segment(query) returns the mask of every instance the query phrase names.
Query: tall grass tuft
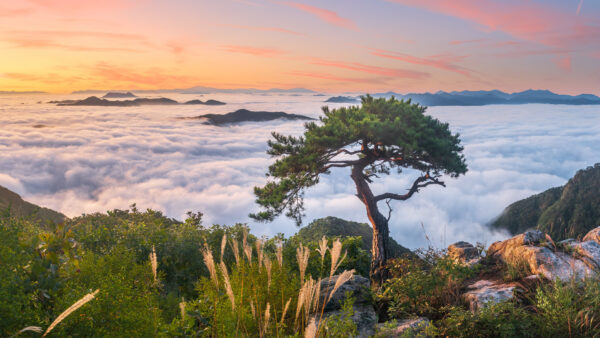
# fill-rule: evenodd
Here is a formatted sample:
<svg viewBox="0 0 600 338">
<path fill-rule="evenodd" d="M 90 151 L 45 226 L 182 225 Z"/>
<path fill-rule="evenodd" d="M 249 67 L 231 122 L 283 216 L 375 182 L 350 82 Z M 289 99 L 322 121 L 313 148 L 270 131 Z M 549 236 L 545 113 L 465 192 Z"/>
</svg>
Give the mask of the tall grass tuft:
<svg viewBox="0 0 600 338">
<path fill-rule="evenodd" d="M 153 274 L 155 283 L 158 283 L 158 277 L 157 272 L 158 264 L 156 252 L 154 245 L 152 248 L 152 251 L 149 255 L 149 261 L 150 259 Z"/>
<path fill-rule="evenodd" d="M 51 324 L 44 333 L 41 337 L 44 337 L 50 332 L 62 321 L 75 311 L 85 304 L 93 299 L 100 290 L 97 290 L 93 292 L 86 295 L 79 300 L 73 304 L 57 317 Z"/>
</svg>

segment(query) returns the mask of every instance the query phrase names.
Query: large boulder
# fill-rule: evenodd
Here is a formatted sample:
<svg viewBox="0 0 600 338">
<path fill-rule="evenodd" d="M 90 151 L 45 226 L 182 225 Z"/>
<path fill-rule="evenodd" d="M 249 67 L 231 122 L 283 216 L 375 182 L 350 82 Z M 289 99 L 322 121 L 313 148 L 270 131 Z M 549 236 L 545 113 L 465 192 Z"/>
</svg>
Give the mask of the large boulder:
<svg viewBox="0 0 600 338">
<path fill-rule="evenodd" d="M 470 310 L 474 312 L 488 305 L 507 301 L 513 299 L 516 287 L 516 283 L 504 283 L 487 280 L 480 280 L 467 287 L 467 292 L 463 293 L 463 298 L 469 306 Z"/>
<path fill-rule="evenodd" d="M 407 319 L 400 321 L 392 321 L 384 323 L 377 324 L 378 329 L 375 337 L 380 338 L 410 337 L 423 337 L 423 331 L 426 329 L 430 322 L 428 318 L 424 317 L 420 317 L 412 319 Z"/>
<path fill-rule="evenodd" d="M 600 243 L 600 227 L 596 227 L 588 232 L 583 238 L 583 241 L 596 241 L 594 242 Z"/>
<path fill-rule="evenodd" d="M 479 250 L 470 243 L 462 241 L 460 241 L 450 245 L 447 250 L 448 255 L 452 258 L 457 262 L 470 266 L 475 264 L 480 261 L 480 257 Z"/>
<path fill-rule="evenodd" d="M 340 286 L 333 295 L 325 307 L 325 311 L 323 314 L 323 320 L 332 316 L 338 316 L 342 314 L 342 305 L 345 301 L 348 295 L 354 298 L 352 321 L 357 325 L 357 333 L 356 337 L 362 338 L 371 337 L 375 331 L 375 326 L 378 320 L 377 315 L 371 301 L 370 286 L 370 281 L 365 277 L 354 275 L 350 280 Z M 334 287 L 339 275 L 335 275 L 331 279 L 325 278 L 320 281 L 321 303 L 328 297 Z M 316 315 L 316 324 L 319 325 L 318 315 Z"/>
<path fill-rule="evenodd" d="M 588 257 L 584 260 L 581 255 L 571 255 L 569 250 L 562 252 L 556 250 L 556 246 L 548 236 L 538 230 L 534 230 L 516 236 L 507 240 L 493 243 L 489 248 L 487 252 L 488 256 L 502 261 L 508 264 L 524 267 L 529 269 L 531 273 L 541 275 L 550 280 L 555 280 L 568 281 L 573 278 L 581 280 L 587 277 L 596 275 L 593 265 L 589 262 L 595 254 L 590 251 L 595 249 L 592 244 L 583 245 L 584 248 L 590 250 Z M 582 247 L 575 242 L 569 242 L 571 246 Z M 600 249 L 598 252 L 600 258 Z"/>
<path fill-rule="evenodd" d="M 343 303 L 346 299 L 347 291 L 355 299 L 353 304 L 358 305 L 371 304 L 370 282 L 368 278 L 357 275 L 352 276 L 352 278 L 340 286 L 333 295 L 329 296 L 334 287 L 339 275 L 335 275 L 331 279 L 325 278 L 320 281 L 321 299 L 319 303 L 322 304 L 326 297 L 331 297 L 325 308 L 325 311 L 332 311 L 341 309 Z"/>
</svg>

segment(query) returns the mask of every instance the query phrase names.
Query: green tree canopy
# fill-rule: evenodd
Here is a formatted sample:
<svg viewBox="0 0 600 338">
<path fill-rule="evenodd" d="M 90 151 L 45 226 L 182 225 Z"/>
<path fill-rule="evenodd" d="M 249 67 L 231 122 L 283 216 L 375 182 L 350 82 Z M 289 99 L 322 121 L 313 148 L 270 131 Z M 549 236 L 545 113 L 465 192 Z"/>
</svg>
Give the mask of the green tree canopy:
<svg viewBox="0 0 600 338">
<path fill-rule="evenodd" d="M 386 245 L 389 232 L 387 224 L 388 218 L 383 217 L 376 206 L 381 200 L 405 200 L 424 187 L 432 184 L 445 185 L 440 179 L 444 174 L 455 177 L 465 173 L 467 169 L 458 134 L 452 134 L 447 124 L 425 114 L 425 107 L 402 100 L 381 98 L 376 99 L 368 95 L 362 98 L 361 105 L 334 109 L 323 108 L 324 115 L 316 122 L 306 123 L 304 135 L 299 137 L 287 136 L 274 132 L 273 139 L 269 141 L 267 153 L 277 159 L 269 168 L 267 175 L 269 179 L 264 187 L 254 187 L 258 204 L 264 209 L 250 216 L 258 220 L 271 221 L 282 213 L 294 219 L 299 226 L 302 222 L 303 210 L 303 194 L 306 189 L 319 183 L 320 174 L 329 174 L 332 168 L 352 167 L 351 176 L 357 188 L 357 196 L 365 205 L 374 230 L 373 249 L 381 251 L 382 258 L 374 251 L 373 258 L 379 266 L 385 262 Z M 381 174 L 389 174 L 395 169 L 398 173 L 407 168 L 422 172 L 405 193 L 387 192 L 374 195 L 368 185 Z"/>
</svg>

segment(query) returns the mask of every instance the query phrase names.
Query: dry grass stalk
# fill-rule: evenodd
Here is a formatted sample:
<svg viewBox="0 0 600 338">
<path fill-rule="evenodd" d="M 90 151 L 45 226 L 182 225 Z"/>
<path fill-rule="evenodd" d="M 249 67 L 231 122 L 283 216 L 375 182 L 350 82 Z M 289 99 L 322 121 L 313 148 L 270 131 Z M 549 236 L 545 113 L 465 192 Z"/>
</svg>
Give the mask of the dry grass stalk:
<svg viewBox="0 0 600 338">
<path fill-rule="evenodd" d="M 180 303 L 179 302 L 180 313 L 181 311 L 181 316 L 182 320 L 185 320 L 185 300 L 182 296 L 182 299 Z"/>
<path fill-rule="evenodd" d="M 72 313 L 88 302 L 92 300 L 99 291 L 99 289 L 95 291 L 86 295 L 79 300 L 73 304 L 57 317 L 51 324 L 44 333 L 41 337 L 44 337 L 58 325 L 62 321 L 66 318 Z"/>
<path fill-rule="evenodd" d="M 319 242 L 319 248 L 315 250 L 319 253 L 321 257 L 321 260 L 323 260 L 326 253 L 328 249 L 328 242 L 325 236 L 323 236 L 321 240 Z"/>
<path fill-rule="evenodd" d="M 232 248 L 236 262 L 236 264 L 239 264 L 240 262 L 239 245 L 237 240 L 233 239 L 231 239 L 230 242 L 230 244 Z"/>
<path fill-rule="evenodd" d="M 252 298 L 250 298 L 250 302 L 251 312 L 254 319 L 256 320 L 256 312 L 253 302 Z"/>
<path fill-rule="evenodd" d="M 284 307 L 280 321 L 280 326 L 283 325 L 284 320 L 288 309 L 292 299 L 290 298 L 289 298 Z"/>
<path fill-rule="evenodd" d="M 247 240 L 247 235 L 248 235 L 246 231 L 244 231 L 243 236 L 243 243 L 242 241 L 243 250 L 248 260 L 249 264 L 251 264 L 252 253 L 252 249 L 251 246 L 248 245 Z"/>
<path fill-rule="evenodd" d="M 232 310 L 235 310 L 235 299 L 233 291 L 231 285 L 229 277 L 227 268 L 224 262 L 222 261 L 221 260 L 220 265 L 220 266 L 224 281 L 226 292 L 231 302 L 232 308 Z"/>
<path fill-rule="evenodd" d="M 314 316 L 312 319 L 311 317 L 309 324 L 306 328 L 304 335 L 305 338 L 315 338 L 317 333 L 317 329 L 316 324 Z"/>
<path fill-rule="evenodd" d="M 221 254 L 220 258 L 221 262 L 223 261 L 224 257 L 225 249 L 227 241 L 227 236 L 228 235 L 224 234 L 222 239 L 221 246 Z"/>
<path fill-rule="evenodd" d="M 263 262 L 267 273 L 267 278 L 268 278 L 267 282 L 267 286 L 268 290 L 270 288 L 271 280 L 271 275 L 272 263 L 268 256 L 265 255 L 263 260 L 265 261 Z"/>
<path fill-rule="evenodd" d="M 205 242 L 205 247 L 202 251 L 204 262 L 208 269 L 212 280 L 217 288 L 218 288 L 218 280 L 216 272 L 215 264 L 212 253 L 208 247 L 208 246 Z"/>
<path fill-rule="evenodd" d="M 331 250 L 330 248 L 331 258 L 331 264 L 330 277 L 334 275 L 336 270 L 340 267 L 339 266 L 346 256 L 344 253 L 344 257 L 340 260 L 339 260 L 342 248 L 342 244 L 339 239 L 336 239 L 333 243 Z"/>
<path fill-rule="evenodd" d="M 262 266 L 263 260 L 263 251 L 262 240 L 258 239 L 257 239 L 255 243 L 259 268 L 259 271 Z"/>
<path fill-rule="evenodd" d="M 152 247 L 152 251 L 149 255 L 149 261 L 150 259 L 153 274 L 155 283 L 159 282 L 158 281 L 157 270 L 158 265 L 156 252 L 154 246 Z"/>
<path fill-rule="evenodd" d="M 298 297 L 296 313 L 295 317 L 295 321 L 297 321 L 300 313 L 302 309 L 304 302 L 305 295 L 307 292 L 308 286 L 308 282 L 305 282 L 300 289 Z"/>
<path fill-rule="evenodd" d="M 327 300 L 325 303 L 329 302 L 335 293 L 339 288 L 341 286 L 352 278 L 354 274 L 355 270 L 353 269 L 351 270 L 346 270 L 339 275 L 334 286 L 333 290 L 331 291 Z"/>
<path fill-rule="evenodd" d="M 280 267 L 282 267 L 283 261 L 283 243 L 279 240 L 276 245 L 276 256 Z"/>
<path fill-rule="evenodd" d="M 264 319 L 263 334 L 267 332 L 270 318 L 270 305 L 267 301 L 264 317 Z"/>
<path fill-rule="evenodd" d="M 12 336 L 10 337 L 15 337 L 21 334 L 21 333 L 28 332 L 42 333 L 42 328 L 37 326 L 29 326 L 22 329 Z"/>
<path fill-rule="evenodd" d="M 301 283 L 304 283 L 304 279 L 306 268 L 307 268 L 310 251 L 307 247 L 305 247 L 300 243 L 299 247 L 297 249 L 297 259 L 299 267 L 300 275 L 300 279 Z"/>
</svg>

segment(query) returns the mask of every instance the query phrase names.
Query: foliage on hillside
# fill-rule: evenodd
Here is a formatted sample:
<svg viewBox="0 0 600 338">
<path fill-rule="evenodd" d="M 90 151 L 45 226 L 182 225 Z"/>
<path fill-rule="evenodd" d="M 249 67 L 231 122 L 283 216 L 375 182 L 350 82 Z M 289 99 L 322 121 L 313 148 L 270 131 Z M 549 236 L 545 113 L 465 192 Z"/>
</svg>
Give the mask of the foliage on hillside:
<svg viewBox="0 0 600 338">
<path fill-rule="evenodd" d="M 337 237 L 339 236 L 343 238 L 351 236 L 361 236 L 361 248 L 366 251 L 370 252 L 372 245 L 373 229 L 366 223 L 361 223 L 345 220 L 335 217 L 331 216 L 315 220 L 305 227 L 301 228 L 295 236 L 302 242 L 318 241 L 322 236 L 331 237 Z M 399 257 L 403 254 L 412 252 L 398 243 L 391 237 L 389 239 L 388 248 L 390 252 L 390 258 L 394 258 Z"/>
<path fill-rule="evenodd" d="M 50 209 L 38 206 L 23 200 L 19 195 L 1 186 L 0 187 L 0 213 L 6 216 L 10 216 L 30 219 L 43 222 L 50 221 L 60 223 L 66 219 L 65 215 Z"/>
<path fill-rule="evenodd" d="M 550 189 L 542 193 L 514 203 L 507 207 L 501 216 L 492 223 L 493 227 L 506 229 L 514 234 L 522 232 L 527 229 L 536 227 L 542 231 L 547 233 L 556 240 L 579 237 L 583 235 L 600 224 L 600 172 L 600 163 L 579 171 L 573 176 L 564 187 L 558 187 Z"/>
<path fill-rule="evenodd" d="M 328 250 L 323 256 L 315 249 L 335 245 L 333 239 L 309 243 L 304 246 L 297 240 L 286 239 L 281 235 L 268 239 L 259 239 L 249 233 L 246 225 L 204 227 L 201 214 L 190 213 L 186 222 L 179 222 L 152 210 L 140 211 L 134 205 L 128 210 L 115 210 L 76 217 L 62 224 L 51 223 L 40 226 L 35 222 L 19 218 L 0 216 L 0 300 L 0 336 L 11 336 L 27 326 L 46 328 L 66 309 L 84 296 L 100 289 L 94 298 L 55 327 L 49 336 L 110 336 L 117 332 L 123 336 L 210 336 L 227 328 L 222 321 L 215 321 L 216 316 L 237 316 L 248 331 L 244 336 L 257 336 L 258 321 L 251 314 L 250 302 L 261 309 L 264 317 L 268 300 L 272 315 L 281 317 L 284 305 L 274 300 L 293 295 L 288 314 L 295 314 L 301 281 L 329 275 L 332 256 Z M 340 256 L 334 257 L 335 271 L 356 269 L 368 272 L 369 254 L 361 249 L 360 237 L 348 237 L 339 242 Z M 247 294 L 235 294 L 241 300 L 233 314 L 226 291 L 211 289 L 213 277 L 204 253 L 208 251 L 213 253 L 220 285 L 224 285 L 220 261 L 229 272 L 233 289 Z M 304 328 L 287 319 L 280 325 L 281 318 L 273 318 L 267 329 L 289 334 Z M 297 250 L 302 247 L 309 261 L 303 266 L 297 262 Z M 239 262 L 239 255 L 249 255 L 262 261 L 250 260 L 244 265 Z M 277 257 L 277 247 L 281 248 L 281 266 Z M 156 255 L 154 275 L 151 253 Z M 222 241 L 225 234 L 228 241 L 223 249 Z M 272 265 L 272 271 L 266 272 L 266 264 Z M 236 255 L 234 242 L 240 244 Z"/>
</svg>

